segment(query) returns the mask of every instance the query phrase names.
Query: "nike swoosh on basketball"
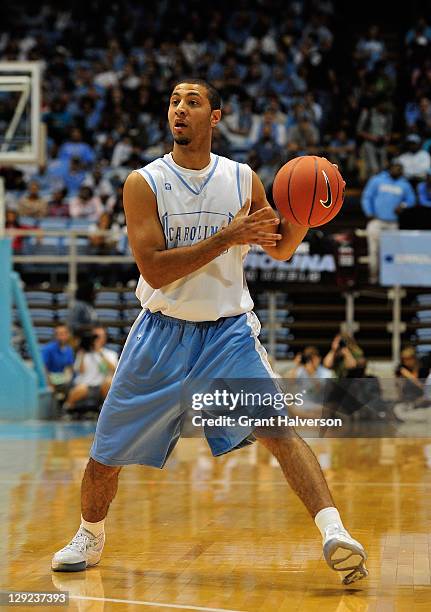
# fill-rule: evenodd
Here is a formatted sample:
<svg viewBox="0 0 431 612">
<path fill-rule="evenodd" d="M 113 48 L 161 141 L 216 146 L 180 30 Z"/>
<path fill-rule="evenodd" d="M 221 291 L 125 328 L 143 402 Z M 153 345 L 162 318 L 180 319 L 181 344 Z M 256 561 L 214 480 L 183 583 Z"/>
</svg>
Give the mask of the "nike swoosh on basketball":
<svg viewBox="0 0 431 612">
<path fill-rule="evenodd" d="M 332 193 L 330 183 L 328 178 L 324 170 L 322 170 L 323 175 L 326 183 L 327 189 L 327 197 L 325 201 L 321 199 L 320 200 L 321 205 L 326 208 L 330 208 L 332 205 Z"/>
</svg>

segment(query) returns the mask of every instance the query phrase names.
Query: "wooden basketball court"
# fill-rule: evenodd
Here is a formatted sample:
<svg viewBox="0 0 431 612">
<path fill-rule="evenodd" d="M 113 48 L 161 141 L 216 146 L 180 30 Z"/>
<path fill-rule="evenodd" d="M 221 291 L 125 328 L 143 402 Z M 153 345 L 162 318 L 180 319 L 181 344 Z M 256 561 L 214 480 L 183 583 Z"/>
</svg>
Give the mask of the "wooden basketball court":
<svg viewBox="0 0 431 612">
<path fill-rule="evenodd" d="M 330 439 L 310 441 L 319 458 L 347 527 L 368 548 L 370 577 L 348 588 L 341 585 L 338 574 L 330 570 L 323 560 L 319 533 L 309 515 L 284 483 L 281 472 L 265 450 L 255 445 L 215 460 L 211 457 L 203 440 L 182 439 L 164 471 L 134 466 L 123 469 L 119 490 L 107 521 L 107 544 L 100 565 L 80 574 L 52 573 L 49 567 L 52 553 L 63 546 L 76 531 L 79 521 L 79 498 L 80 482 L 91 440 L 91 424 L 56 424 L 32 430 L 19 425 L 3 428 L 0 460 L 2 545 L 0 590 L 25 591 L 70 591 L 69 610 L 108 611 L 117 610 L 288 611 L 322 612 L 431 611 L 431 439 Z"/>
</svg>

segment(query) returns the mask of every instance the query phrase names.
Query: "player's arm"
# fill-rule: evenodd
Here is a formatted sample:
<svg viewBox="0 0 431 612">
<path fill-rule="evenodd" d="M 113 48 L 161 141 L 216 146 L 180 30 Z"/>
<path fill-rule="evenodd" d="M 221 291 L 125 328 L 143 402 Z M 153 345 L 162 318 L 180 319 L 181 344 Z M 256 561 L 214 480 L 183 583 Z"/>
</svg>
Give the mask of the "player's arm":
<svg viewBox="0 0 431 612">
<path fill-rule="evenodd" d="M 255 243 L 265 246 L 275 246 L 281 235 L 275 233 L 279 219 L 268 218 L 266 211 L 258 211 L 253 215 L 249 215 L 250 201 L 245 204 L 229 225 L 212 236 L 193 245 L 171 249 L 166 248 L 164 233 L 159 220 L 155 195 L 144 178 L 138 172 L 132 172 L 125 182 L 123 200 L 126 217 L 129 243 L 141 275 L 155 290 L 182 278 L 200 269 L 231 247 L 237 245 Z"/>
<path fill-rule="evenodd" d="M 287 260 L 291 258 L 299 245 L 303 240 L 309 227 L 293 225 L 281 217 L 281 221 L 278 227 L 278 231 L 282 237 L 274 246 L 263 246 L 264 250 L 272 257 L 279 260 Z M 267 200 L 264 187 L 258 175 L 253 170 L 252 181 L 252 202 L 251 213 L 265 209 L 268 218 L 279 218 L 277 214 L 272 208 Z"/>
</svg>

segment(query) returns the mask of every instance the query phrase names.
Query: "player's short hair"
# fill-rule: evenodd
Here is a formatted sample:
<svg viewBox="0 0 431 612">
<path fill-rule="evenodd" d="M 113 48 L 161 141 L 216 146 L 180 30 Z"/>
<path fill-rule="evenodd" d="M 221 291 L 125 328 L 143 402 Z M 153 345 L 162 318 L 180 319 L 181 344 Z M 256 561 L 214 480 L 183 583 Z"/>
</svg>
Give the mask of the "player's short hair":
<svg viewBox="0 0 431 612">
<path fill-rule="evenodd" d="M 210 83 L 200 78 L 195 78 L 191 76 L 187 76 L 177 80 L 172 84 L 172 92 L 175 88 L 175 87 L 181 83 L 191 83 L 195 84 L 200 85 L 205 88 L 207 92 L 207 96 L 210 103 L 211 110 L 218 110 L 222 108 L 222 101 L 221 96 L 217 89 Z"/>
</svg>

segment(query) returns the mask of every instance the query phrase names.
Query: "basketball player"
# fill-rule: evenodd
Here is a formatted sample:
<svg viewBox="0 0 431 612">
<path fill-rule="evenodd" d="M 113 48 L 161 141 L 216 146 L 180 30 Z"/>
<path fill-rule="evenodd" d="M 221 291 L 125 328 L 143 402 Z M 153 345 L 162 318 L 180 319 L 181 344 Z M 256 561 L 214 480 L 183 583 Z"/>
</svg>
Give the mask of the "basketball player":
<svg viewBox="0 0 431 612">
<path fill-rule="evenodd" d="M 172 152 L 131 173 L 125 182 L 124 201 L 130 244 L 141 274 L 136 292 L 144 308 L 132 327 L 119 362 L 112 385 L 101 412 L 82 484 L 81 499 L 82 523 L 73 540 L 53 556 L 52 569 L 59 571 L 80 571 L 99 562 L 105 541 L 104 521 L 117 489 L 119 472 L 125 464 L 142 464 L 162 468 L 178 440 L 184 414 L 177 400 L 183 383 L 197 377 L 264 380 L 275 386 L 266 352 L 257 339 L 260 328 L 243 275 L 243 260 L 249 244 L 259 244 L 272 258 L 288 260 L 306 235 L 307 228 L 294 226 L 278 218 L 267 201 L 262 183 L 250 167 L 211 153 L 212 131 L 221 119 L 221 100 L 216 90 L 204 81 L 194 79 L 176 83 L 170 98 L 168 119 L 174 142 Z M 309 511 L 322 535 L 324 556 L 331 569 L 348 572 L 342 582 L 349 584 L 368 575 L 365 566 L 366 554 L 361 544 L 352 538 L 344 527 L 316 458 L 304 441 L 294 432 L 286 436 L 262 434 L 252 426 L 220 429 L 216 436 L 207 435 L 207 441 L 214 456 L 239 448 L 257 438 L 277 459 L 288 482 Z"/>
</svg>

